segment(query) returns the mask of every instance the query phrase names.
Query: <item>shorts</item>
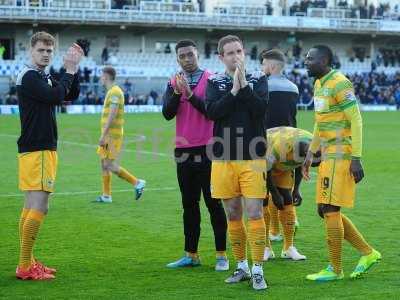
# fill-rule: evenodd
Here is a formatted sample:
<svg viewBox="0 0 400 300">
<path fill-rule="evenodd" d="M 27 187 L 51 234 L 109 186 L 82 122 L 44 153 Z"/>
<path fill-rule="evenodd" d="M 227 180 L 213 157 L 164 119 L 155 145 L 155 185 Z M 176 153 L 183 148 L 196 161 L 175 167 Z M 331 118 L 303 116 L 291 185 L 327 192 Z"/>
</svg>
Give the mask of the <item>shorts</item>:
<svg viewBox="0 0 400 300">
<path fill-rule="evenodd" d="M 355 194 L 355 187 L 356 185 L 353 177 L 350 171 L 351 160 L 335 159 L 329 159 L 321 162 L 318 170 L 318 174 L 316 190 L 316 202 L 319 204 L 328 204 L 341 207 L 351 208 L 354 206 Z"/>
<path fill-rule="evenodd" d="M 273 183 L 277 188 L 293 190 L 294 184 L 294 172 L 291 170 L 286 171 L 273 169 L 272 171 L 271 178 Z M 268 192 L 266 196 L 266 202 L 264 202 L 264 206 L 266 206 L 268 202 L 267 201 L 272 197 L 268 190 Z"/>
<path fill-rule="evenodd" d="M 279 188 L 292 190 L 294 186 L 294 172 L 291 170 L 286 171 L 280 170 L 274 170 L 273 168 L 272 173 L 272 181 L 275 186 Z"/>
<path fill-rule="evenodd" d="M 117 159 L 120 153 L 122 145 L 122 138 L 121 140 L 109 139 L 105 145 L 103 146 L 98 146 L 97 150 L 97 154 L 99 155 L 101 159 L 106 159 L 113 160 Z"/>
<path fill-rule="evenodd" d="M 211 182 L 211 189 L 212 197 L 218 199 L 229 199 L 243 196 L 244 198 L 260 199 L 264 199 L 266 195 L 266 160 L 250 160 L 246 161 L 212 161 Z"/>
<path fill-rule="evenodd" d="M 58 160 L 56 151 L 44 150 L 42 151 L 38 151 L 21 153 L 18 155 L 19 173 L 19 189 L 22 191 L 39 191 L 54 192 L 54 187 L 56 176 Z"/>
</svg>

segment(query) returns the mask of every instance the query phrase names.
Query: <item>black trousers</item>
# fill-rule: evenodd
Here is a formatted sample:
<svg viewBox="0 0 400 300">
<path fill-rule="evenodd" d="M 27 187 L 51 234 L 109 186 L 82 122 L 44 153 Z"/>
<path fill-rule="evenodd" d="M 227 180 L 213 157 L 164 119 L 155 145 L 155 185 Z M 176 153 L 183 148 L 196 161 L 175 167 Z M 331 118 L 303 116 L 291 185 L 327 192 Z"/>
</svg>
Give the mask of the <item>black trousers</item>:
<svg viewBox="0 0 400 300">
<path fill-rule="evenodd" d="M 182 197 L 183 216 L 185 243 L 185 251 L 193 253 L 197 252 L 201 229 L 200 227 L 201 217 L 199 204 L 202 191 L 204 200 L 209 212 L 212 226 L 214 233 L 216 251 L 226 251 L 226 241 L 227 223 L 225 214 L 221 200 L 213 199 L 211 196 L 210 186 L 211 170 L 211 161 L 203 154 L 193 155 L 195 154 L 186 154 L 187 158 L 177 162 L 177 175 Z"/>
</svg>

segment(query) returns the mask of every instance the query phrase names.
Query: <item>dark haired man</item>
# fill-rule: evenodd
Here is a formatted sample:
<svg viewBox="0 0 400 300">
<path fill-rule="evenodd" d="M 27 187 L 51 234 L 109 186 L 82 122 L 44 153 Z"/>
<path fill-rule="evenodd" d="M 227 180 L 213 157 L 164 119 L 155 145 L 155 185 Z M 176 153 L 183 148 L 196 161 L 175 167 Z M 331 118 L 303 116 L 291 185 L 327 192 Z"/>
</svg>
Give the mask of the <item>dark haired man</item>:
<svg viewBox="0 0 400 300">
<path fill-rule="evenodd" d="M 211 162 L 206 153 L 206 147 L 211 141 L 213 129 L 213 122 L 206 117 L 205 102 L 204 103 L 207 81 L 211 73 L 199 67 L 197 46 L 192 40 L 180 40 L 175 47 L 178 63 L 182 70 L 176 74 L 169 80 L 167 88 L 163 96 L 163 106 L 162 113 L 166 120 L 176 119 L 176 128 L 175 155 L 177 166 L 177 175 L 182 198 L 184 231 L 185 239 L 185 254 L 182 258 L 167 265 L 170 268 L 175 268 L 201 265 L 198 253 L 198 246 L 200 235 L 200 209 L 199 204 L 201 191 L 209 212 L 215 238 L 216 256 L 215 271 L 229 271 L 229 262 L 226 255 L 226 231 L 227 225 L 224 210 L 220 200 L 212 199 L 210 188 Z"/>
<path fill-rule="evenodd" d="M 306 180 L 310 178 L 309 171 L 313 158 L 318 148 L 321 147 L 321 163 L 318 171 L 316 201 L 318 205 L 318 213 L 325 222 L 330 265 L 318 273 L 308 275 L 306 279 L 316 281 L 329 281 L 343 279 L 342 258 L 342 242 L 344 238 L 362 255 L 355 269 L 351 274 L 350 278 L 358 278 L 367 271 L 370 267 L 381 259 L 381 254 L 370 246 L 349 218 L 340 211 L 342 207 L 352 208 L 354 206 L 355 190 L 356 184 L 364 178 L 364 171 L 361 163 L 362 145 L 362 120 L 357 100 L 352 83 L 340 72 L 331 68 L 333 61 L 333 54 L 330 48 L 324 45 L 318 45 L 311 48 L 306 57 L 305 64 L 309 75 L 315 78 L 314 91 L 315 123 L 313 139 L 303 166 L 303 175 Z"/>
</svg>

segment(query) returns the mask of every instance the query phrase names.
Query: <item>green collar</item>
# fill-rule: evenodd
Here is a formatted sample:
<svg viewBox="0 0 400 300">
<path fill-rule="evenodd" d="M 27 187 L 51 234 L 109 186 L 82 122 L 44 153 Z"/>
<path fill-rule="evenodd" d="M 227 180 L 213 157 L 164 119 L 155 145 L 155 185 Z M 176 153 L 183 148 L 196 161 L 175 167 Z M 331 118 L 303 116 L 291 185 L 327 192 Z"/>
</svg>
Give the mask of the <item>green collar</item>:
<svg viewBox="0 0 400 300">
<path fill-rule="evenodd" d="M 330 72 L 323 76 L 320 80 L 321 87 L 323 87 L 326 82 L 336 73 L 337 73 L 337 70 L 333 69 Z"/>
</svg>

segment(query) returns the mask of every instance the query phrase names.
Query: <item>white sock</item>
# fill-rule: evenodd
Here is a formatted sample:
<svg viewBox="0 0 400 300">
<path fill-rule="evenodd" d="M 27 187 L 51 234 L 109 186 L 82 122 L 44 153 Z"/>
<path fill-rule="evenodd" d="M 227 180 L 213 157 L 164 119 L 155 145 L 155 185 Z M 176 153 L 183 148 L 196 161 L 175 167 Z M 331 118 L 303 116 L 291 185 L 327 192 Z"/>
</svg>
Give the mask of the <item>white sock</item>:
<svg viewBox="0 0 400 300">
<path fill-rule="evenodd" d="M 135 187 L 136 187 L 141 183 L 145 181 L 141 179 L 140 179 L 139 178 L 134 186 Z"/>
<path fill-rule="evenodd" d="M 253 264 L 252 269 L 252 274 L 259 274 L 263 275 L 263 269 L 261 264 Z"/>
<path fill-rule="evenodd" d="M 243 271 L 248 272 L 250 271 L 249 268 L 248 261 L 246 260 L 242 260 L 244 261 L 239 261 L 237 264 L 237 268 L 240 269 L 245 270 Z"/>
</svg>

